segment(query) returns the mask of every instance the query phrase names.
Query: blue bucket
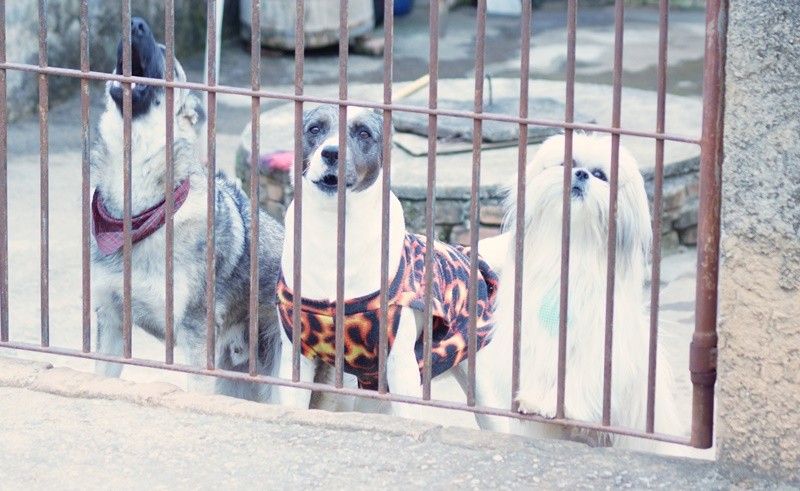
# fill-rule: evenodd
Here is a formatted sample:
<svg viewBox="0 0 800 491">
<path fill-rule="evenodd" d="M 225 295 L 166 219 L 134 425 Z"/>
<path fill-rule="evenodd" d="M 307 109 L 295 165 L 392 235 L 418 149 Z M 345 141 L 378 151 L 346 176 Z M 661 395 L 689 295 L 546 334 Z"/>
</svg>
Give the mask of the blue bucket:
<svg viewBox="0 0 800 491">
<path fill-rule="evenodd" d="M 414 0 L 395 0 L 394 7 L 394 15 L 404 15 L 409 13 L 413 7 Z M 373 0 L 375 20 L 375 25 L 382 25 L 384 18 L 384 0 Z"/>
<path fill-rule="evenodd" d="M 405 15 L 409 13 L 413 9 L 414 0 L 395 0 L 394 5 L 394 15 Z"/>
</svg>

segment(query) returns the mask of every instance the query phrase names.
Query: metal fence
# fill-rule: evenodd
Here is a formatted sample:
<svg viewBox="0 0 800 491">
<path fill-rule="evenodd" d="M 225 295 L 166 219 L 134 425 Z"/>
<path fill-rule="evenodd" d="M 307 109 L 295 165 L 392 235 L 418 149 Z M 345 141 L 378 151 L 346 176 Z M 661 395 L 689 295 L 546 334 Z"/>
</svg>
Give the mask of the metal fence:
<svg viewBox="0 0 800 491">
<path fill-rule="evenodd" d="M 50 67 L 47 56 L 47 1 L 39 0 L 39 65 L 6 62 L 5 2 L 0 2 L 0 274 L 0 347 L 72 356 L 234 379 L 255 381 L 546 422 L 539 416 L 521 415 L 511 409 L 482 407 L 475 404 L 476 317 L 472 315 L 469 332 L 468 390 L 466 404 L 431 399 L 431 363 L 424 365 L 422 399 L 389 394 L 386 380 L 387 332 L 381 328 L 379 389 L 371 392 L 343 386 L 343 334 L 336 330 L 335 386 L 299 382 L 301 273 L 300 264 L 302 185 L 302 142 L 295 138 L 294 294 L 293 381 L 256 374 L 255 343 L 251 341 L 249 374 L 215 369 L 214 173 L 215 169 L 216 99 L 218 92 L 252 97 L 252 156 L 259 153 L 259 107 L 262 98 L 292 101 L 295 109 L 295 134 L 301 134 L 304 102 L 339 104 L 339 118 L 346 118 L 347 105 L 384 110 L 384 134 L 390 134 L 393 110 L 427 114 L 430 128 L 435 128 L 438 117 L 451 116 L 473 119 L 474 135 L 480 135 L 484 121 L 500 121 L 519 125 L 517 216 L 524 216 L 528 125 L 560 127 L 565 133 L 564 186 L 570 186 L 573 132 L 579 130 L 609 133 L 613 137 L 607 291 L 614 291 L 617 184 L 620 136 L 624 134 L 656 140 L 651 307 L 647 418 L 646 431 L 610 426 L 614 294 L 607 293 L 606 301 L 603 417 L 601 423 L 566 420 L 564 414 L 570 199 L 564 192 L 560 300 L 557 414 L 553 423 L 710 448 L 712 441 L 714 386 L 716 375 L 716 326 L 718 249 L 720 230 L 720 203 L 726 0 L 708 0 L 707 7 L 702 135 L 697 136 L 665 133 L 667 57 L 668 0 L 660 1 L 657 113 L 652 130 L 622 128 L 620 122 L 624 1 L 617 0 L 613 76 L 613 109 L 611 127 L 574 123 L 577 0 L 568 0 L 566 91 L 566 109 L 563 121 L 540 120 L 528 115 L 531 20 L 530 2 L 524 1 L 520 23 L 521 54 L 518 114 L 486 113 L 483 108 L 487 0 L 478 0 L 477 13 L 474 110 L 468 111 L 437 109 L 439 78 L 439 0 L 430 0 L 430 76 L 428 108 L 393 103 L 393 0 L 386 0 L 383 23 L 385 35 L 383 101 L 378 103 L 351 98 L 348 88 L 348 0 L 340 1 L 339 88 L 338 98 L 324 98 L 304 93 L 304 0 L 296 1 L 295 90 L 293 94 L 273 92 L 260 87 L 260 3 L 252 1 L 251 82 L 250 89 L 219 85 L 216 78 L 217 38 L 216 0 L 208 0 L 208 64 L 206 84 L 174 81 L 174 0 L 165 0 L 166 81 L 131 76 L 131 0 L 122 1 L 123 73 L 117 76 L 89 70 L 89 31 L 88 0 L 81 0 L 80 31 L 81 70 Z M 173 266 L 173 117 L 167 117 L 166 242 L 166 342 L 163 362 L 134 358 L 131 351 L 132 312 L 131 283 L 131 83 L 165 87 L 168 116 L 175 113 L 175 87 L 208 92 L 208 186 L 206 303 L 207 307 L 207 360 L 205 368 L 174 363 Z M 701 147 L 701 178 L 698 240 L 696 325 L 690 353 L 690 369 L 694 390 L 691 440 L 654 432 L 656 347 L 658 326 L 661 250 L 660 240 L 665 141 L 676 141 Z M 117 80 L 123 85 L 124 143 L 124 347 L 122 357 L 92 352 L 90 280 L 90 153 L 89 80 Z M 80 78 L 82 117 L 82 259 L 82 350 L 50 346 L 49 298 L 48 151 L 48 76 Z M 41 154 L 41 337 L 39 345 L 12 341 L 9 320 L 7 162 L 8 155 L 7 78 L 8 69 L 38 73 Z M 512 392 L 519 388 L 520 372 L 521 269 L 523 249 L 521 240 L 516 243 L 514 339 Z M 433 131 L 428 138 L 427 240 L 434 239 L 436 158 L 437 138 Z M 250 184 L 252 220 L 251 278 L 257 277 L 258 195 L 258 165 L 252 165 Z M 344 186 L 339 186 L 337 305 L 344 304 Z M 383 145 L 383 243 L 387 245 L 391 154 L 389 145 Z M 387 324 L 388 246 L 384 246 L 381 261 L 381 324 Z M 478 196 L 481 162 L 481 138 L 474 138 L 472 153 L 472 197 Z M 257 337 L 259 281 L 250 281 L 250 339 Z M 471 199 L 471 248 L 477 250 L 479 201 Z M 427 279 L 430 284 L 433 248 L 429 247 L 425 258 Z M 424 335 L 425 357 L 430 360 L 431 328 Z M 477 279 L 477 255 L 471 255 L 470 276 Z M 476 288 L 471 288 L 469 302 L 472 313 L 476 307 Z M 344 309 L 337 309 L 336 325 L 343 325 Z M 523 220 L 516 220 L 517 237 L 523 236 Z M 430 318 L 430 288 L 426 295 L 426 318 Z M 343 131 L 340 137 L 340 153 L 346 150 Z M 339 180 L 344 178 L 344 166 L 339 166 Z"/>
</svg>

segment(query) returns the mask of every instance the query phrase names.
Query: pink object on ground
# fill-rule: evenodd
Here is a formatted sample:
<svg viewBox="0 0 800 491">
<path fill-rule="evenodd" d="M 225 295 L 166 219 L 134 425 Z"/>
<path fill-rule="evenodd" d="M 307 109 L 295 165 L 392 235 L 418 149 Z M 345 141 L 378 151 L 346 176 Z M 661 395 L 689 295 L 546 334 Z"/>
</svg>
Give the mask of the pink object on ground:
<svg viewBox="0 0 800 491">
<path fill-rule="evenodd" d="M 261 155 L 259 159 L 261 167 L 266 167 L 270 170 L 276 170 L 288 172 L 291 168 L 294 162 L 294 152 L 290 151 L 277 151 L 262 155 Z"/>
</svg>

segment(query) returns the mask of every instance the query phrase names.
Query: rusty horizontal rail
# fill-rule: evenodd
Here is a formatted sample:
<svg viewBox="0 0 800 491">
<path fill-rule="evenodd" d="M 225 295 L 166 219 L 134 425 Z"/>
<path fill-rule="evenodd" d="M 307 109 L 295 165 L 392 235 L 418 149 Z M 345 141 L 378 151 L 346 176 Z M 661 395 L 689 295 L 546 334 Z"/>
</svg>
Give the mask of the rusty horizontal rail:
<svg viewBox="0 0 800 491">
<path fill-rule="evenodd" d="M 265 90 L 256 91 L 251 89 L 221 85 L 209 86 L 201 83 L 189 82 L 168 82 L 164 80 L 141 77 L 128 77 L 95 71 L 83 72 L 79 70 L 53 67 L 42 68 L 32 65 L 13 63 L 0 63 L 0 70 L 14 70 L 53 75 L 106 81 L 111 80 L 123 82 L 140 83 L 156 86 L 178 88 L 208 92 L 299 102 L 306 102 L 324 104 L 345 104 L 349 106 L 442 116 L 448 116 L 502 122 L 588 131 L 655 139 L 700 145 L 701 139 L 687 135 L 636 130 L 624 128 L 612 128 L 598 124 L 576 123 L 567 123 L 552 120 L 528 118 L 488 112 L 480 113 L 462 110 L 455 110 L 398 104 L 391 104 L 353 99 L 344 100 L 336 98 L 291 94 Z"/>
<path fill-rule="evenodd" d="M 18 342 L 0 342 L 0 348 L 7 348 L 116 363 L 193 374 L 219 377 L 228 379 L 263 383 L 291 387 L 394 402 L 409 403 L 417 405 L 471 412 L 535 422 L 543 422 L 627 436 L 639 437 L 688 446 L 689 440 L 671 435 L 656 433 L 646 433 L 622 427 L 607 426 L 568 419 L 549 419 L 534 415 L 525 415 L 512 411 L 440 400 L 423 400 L 418 398 L 387 393 L 383 394 L 376 391 L 346 387 L 338 388 L 327 384 L 308 382 L 299 382 L 263 375 L 252 376 L 246 373 L 216 369 L 212 370 L 181 364 L 171 364 L 143 359 L 119 357 L 97 353 L 84 353 L 79 350 L 55 347 L 43 347 L 33 344 Z"/>
</svg>

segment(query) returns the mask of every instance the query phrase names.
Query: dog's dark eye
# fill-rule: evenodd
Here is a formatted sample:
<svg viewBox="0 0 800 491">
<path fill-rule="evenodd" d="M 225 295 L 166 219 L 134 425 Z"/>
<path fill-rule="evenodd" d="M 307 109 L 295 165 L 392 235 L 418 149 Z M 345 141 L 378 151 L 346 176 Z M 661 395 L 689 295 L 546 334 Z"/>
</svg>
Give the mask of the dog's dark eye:
<svg viewBox="0 0 800 491">
<path fill-rule="evenodd" d="M 592 173 L 593 176 L 603 181 L 607 181 L 608 179 L 606 175 L 603 171 L 599 169 L 595 169 Z"/>
<path fill-rule="evenodd" d="M 314 135 L 319 134 L 321 130 L 321 128 L 320 127 L 315 125 L 316 126 L 311 126 L 308 130 L 308 132 Z"/>
<path fill-rule="evenodd" d="M 371 137 L 370 133 L 366 130 L 361 130 L 358 135 L 360 139 L 368 139 Z"/>
</svg>

